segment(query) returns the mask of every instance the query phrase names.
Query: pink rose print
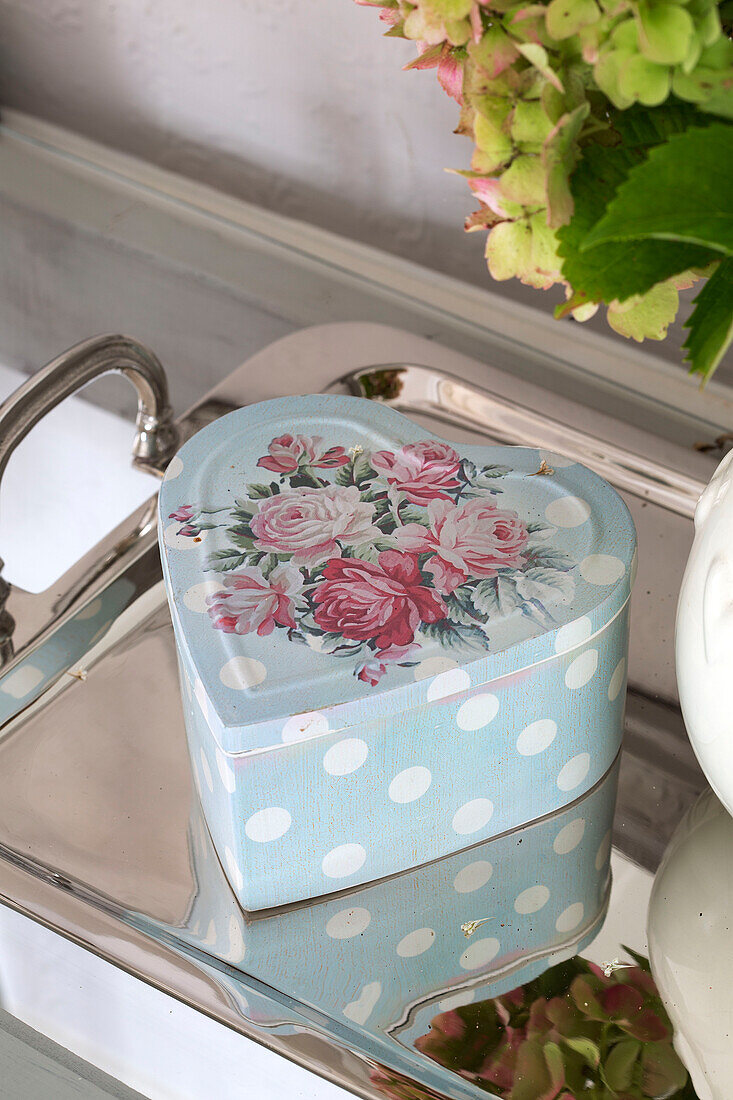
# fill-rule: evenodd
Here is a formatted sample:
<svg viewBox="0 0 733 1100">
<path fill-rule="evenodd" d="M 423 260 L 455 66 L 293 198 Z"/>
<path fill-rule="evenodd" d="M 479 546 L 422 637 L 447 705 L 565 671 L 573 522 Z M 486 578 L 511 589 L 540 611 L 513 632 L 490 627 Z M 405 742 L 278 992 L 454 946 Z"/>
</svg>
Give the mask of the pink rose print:
<svg viewBox="0 0 733 1100">
<path fill-rule="evenodd" d="M 378 564 L 352 558 L 336 558 L 329 561 L 324 569 L 324 580 L 315 588 L 314 599 L 317 605 L 314 614 L 315 621 L 324 631 L 338 633 L 347 638 L 361 641 L 372 640 L 380 650 L 387 650 L 393 646 L 406 646 L 412 643 L 420 623 L 434 623 L 445 617 L 446 608 L 440 595 L 425 586 L 419 571 L 416 556 L 398 551 L 388 550 L 379 554 Z"/>
<path fill-rule="evenodd" d="M 451 499 L 451 494 L 461 487 L 456 475 L 460 466 L 460 457 L 449 444 L 438 441 L 425 440 L 407 444 L 394 453 L 387 451 L 377 452 L 370 457 L 371 464 L 378 474 L 384 475 L 390 484 L 399 489 L 410 502 L 424 505 L 435 499 Z"/>
<path fill-rule="evenodd" d="M 193 537 L 198 536 L 201 528 L 190 522 L 197 513 L 193 506 L 189 505 L 182 505 L 175 511 L 169 514 L 169 518 L 182 524 L 177 533 L 179 536 Z"/>
<path fill-rule="evenodd" d="M 322 488 L 310 488 L 288 489 L 262 501 L 250 524 L 257 549 L 280 554 L 292 554 L 294 563 L 312 565 L 328 558 L 340 555 L 342 546 L 374 541 L 380 534 L 379 529 L 373 525 L 374 509 L 372 503 L 361 501 L 358 487 L 330 485 Z"/>
<path fill-rule="evenodd" d="M 428 506 L 429 529 L 418 523 L 411 523 L 395 530 L 394 537 L 400 548 L 413 552 L 433 551 L 433 556 L 425 563 L 424 570 L 433 576 L 435 588 L 444 595 L 452 592 L 471 576 L 486 578 L 495 576 L 498 568 L 521 568 L 529 536 L 525 525 L 513 511 L 498 510 L 494 503 L 477 497 L 459 505 L 441 500 L 432 501 Z"/>
<path fill-rule="evenodd" d="M 321 437 L 284 435 L 272 440 L 268 448 L 269 454 L 259 459 L 258 466 L 279 474 L 289 474 L 295 472 L 301 464 L 317 468 L 333 468 L 349 463 L 349 457 L 342 447 L 333 447 L 319 453 L 318 445 L 322 442 Z"/>
<path fill-rule="evenodd" d="M 420 645 L 410 644 L 403 646 L 393 645 L 386 649 L 379 650 L 364 663 L 357 673 L 357 678 L 372 686 L 376 686 L 387 670 L 388 663 L 402 664 L 408 662 L 420 652 Z"/>
<path fill-rule="evenodd" d="M 274 438 L 257 464 L 279 475 L 281 485 L 248 484 L 218 508 L 213 500 L 180 505 L 170 515 L 187 537 L 210 531 L 206 568 L 219 575 L 222 588 L 206 601 L 212 627 L 230 635 L 249 635 L 252 644 L 281 630 L 283 642 L 305 644 L 326 659 L 348 660 L 359 683 L 372 688 L 418 659 L 424 647 L 486 646 L 500 593 L 498 571 L 503 586 L 536 623 L 555 621 L 546 604 L 553 599 L 553 591 L 570 592 L 575 582 L 567 574 L 578 564 L 558 545 L 549 545 L 547 526 L 540 522 L 527 526 L 515 511 L 497 507 L 495 480 L 511 472 L 506 466 L 479 466 L 463 459 L 450 443 L 426 438 L 390 451 L 362 452 L 352 465 L 344 446 L 324 447 L 322 437 L 286 434 Z M 537 583 L 538 569 L 546 583 Z"/>
<path fill-rule="evenodd" d="M 278 565 L 266 579 L 258 567 L 245 568 L 224 577 L 223 582 L 227 591 L 218 592 L 207 598 L 208 610 L 214 627 L 226 633 L 246 634 L 254 631 L 260 636 L 269 635 L 276 626 L 295 628 L 294 610 L 301 592 L 303 579 L 299 570 L 291 565 Z"/>
</svg>

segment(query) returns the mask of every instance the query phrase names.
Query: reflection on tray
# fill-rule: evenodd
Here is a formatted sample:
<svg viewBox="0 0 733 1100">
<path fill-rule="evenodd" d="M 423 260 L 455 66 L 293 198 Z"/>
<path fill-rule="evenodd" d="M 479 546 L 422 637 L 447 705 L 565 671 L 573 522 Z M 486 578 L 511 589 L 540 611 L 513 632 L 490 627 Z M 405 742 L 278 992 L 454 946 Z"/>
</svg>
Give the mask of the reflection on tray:
<svg viewBox="0 0 733 1100">
<path fill-rule="evenodd" d="M 196 798 L 192 804 L 189 837 L 194 892 L 184 923 L 174 926 L 145 921 L 144 929 L 183 954 L 191 954 L 214 969 L 240 1013 L 261 1027 L 292 1035 L 325 1029 L 335 1038 L 344 1027 L 344 1046 L 357 1029 L 358 1045 L 390 1070 L 374 1070 L 373 1084 L 389 1097 L 410 1098 L 427 1095 L 414 1079 L 459 1098 L 489 1093 L 515 1099 L 515 1082 L 530 1071 L 539 1091 L 521 1093 L 522 1098 L 572 1096 L 587 1060 L 598 1062 L 583 1080 L 616 1073 L 616 1081 L 633 1065 L 635 1078 L 678 1085 L 674 1073 L 683 1073 L 670 1045 L 670 1027 L 650 978 L 640 968 L 620 968 L 608 976 L 576 956 L 594 938 L 605 914 L 610 886 L 608 823 L 615 793 L 617 763 L 592 791 L 565 809 L 529 826 L 403 875 L 314 902 L 254 916 L 240 910 L 213 848 Z M 543 883 L 550 860 L 561 862 L 560 886 L 551 894 Z M 631 1090 L 629 1096 L 673 1095 Z M 282 1001 L 272 999 L 272 989 L 283 992 Z"/>
</svg>

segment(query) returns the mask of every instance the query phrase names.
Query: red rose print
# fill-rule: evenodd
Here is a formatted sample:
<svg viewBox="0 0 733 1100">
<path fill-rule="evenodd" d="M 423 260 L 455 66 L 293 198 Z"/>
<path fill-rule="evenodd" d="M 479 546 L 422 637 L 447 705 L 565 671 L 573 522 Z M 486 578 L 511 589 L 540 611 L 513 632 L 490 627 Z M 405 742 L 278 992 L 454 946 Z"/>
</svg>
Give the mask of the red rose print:
<svg viewBox="0 0 733 1100">
<path fill-rule="evenodd" d="M 324 630 L 358 641 L 373 640 L 380 649 L 410 645 L 421 622 L 434 623 L 445 617 L 446 608 L 441 596 L 425 586 L 414 555 L 388 549 L 379 554 L 378 565 L 356 558 L 333 558 L 326 564 L 323 580 L 315 589 L 314 596 L 317 606 L 314 615 L 316 623 Z"/>
</svg>

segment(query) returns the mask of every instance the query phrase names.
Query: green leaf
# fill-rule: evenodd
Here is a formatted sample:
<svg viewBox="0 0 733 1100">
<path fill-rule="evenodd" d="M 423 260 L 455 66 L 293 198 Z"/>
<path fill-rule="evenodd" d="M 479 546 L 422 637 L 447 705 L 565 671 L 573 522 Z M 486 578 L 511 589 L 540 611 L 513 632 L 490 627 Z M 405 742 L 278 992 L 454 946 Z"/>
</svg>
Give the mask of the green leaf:
<svg viewBox="0 0 733 1100">
<path fill-rule="evenodd" d="M 277 484 L 273 482 L 269 485 L 258 483 L 253 483 L 248 485 L 248 490 L 250 498 L 257 499 L 263 499 L 274 495 L 280 491 Z"/>
<path fill-rule="evenodd" d="M 523 605 L 523 598 L 518 594 L 514 579 L 503 574 L 499 574 L 493 579 L 480 581 L 472 591 L 472 603 L 478 613 L 490 619 L 496 617 L 505 617 Z"/>
<path fill-rule="evenodd" d="M 568 1038 L 563 1038 L 563 1042 L 572 1050 L 581 1056 L 587 1065 L 595 1069 L 599 1066 L 601 1055 L 598 1046 L 590 1039 L 583 1037 L 572 1037 Z"/>
<path fill-rule="evenodd" d="M 642 1055 L 642 1077 L 644 1092 L 649 1097 L 661 1098 L 673 1096 L 676 1091 L 684 1087 L 688 1078 L 687 1072 L 671 1044 L 645 1044 Z"/>
<path fill-rule="evenodd" d="M 679 241 L 704 246 L 729 255 L 733 253 L 733 127 L 720 121 L 703 128 L 694 128 L 673 136 L 665 143 L 651 150 L 645 162 L 631 169 L 626 180 L 620 185 L 606 213 L 588 234 L 582 245 L 583 251 L 606 242 L 648 239 Z"/>
<path fill-rule="evenodd" d="M 663 340 L 666 336 L 668 327 L 675 320 L 679 304 L 679 295 L 677 289 L 669 282 L 665 281 L 654 286 L 644 294 L 627 300 L 622 303 L 612 303 L 609 307 L 607 314 L 608 323 L 615 331 L 624 336 L 640 342 L 646 339 Z"/>
<path fill-rule="evenodd" d="M 213 551 L 209 556 L 208 561 L 208 568 L 215 571 L 224 572 L 236 569 L 243 565 L 247 559 L 247 554 L 230 549 Z"/>
<path fill-rule="evenodd" d="M 575 582 L 569 572 L 543 567 L 535 567 L 515 574 L 514 583 L 518 595 L 526 602 L 537 601 L 544 607 L 561 603 L 567 603 L 572 599 L 575 589 Z"/>
<path fill-rule="evenodd" d="M 587 236 L 604 215 L 618 189 L 634 166 L 642 161 L 649 149 L 666 141 L 669 135 L 682 131 L 688 126 L 704 124 L 705 119 L 696 108 L 686 104 L 669 103 L 653 111 L 632 108 L 614 116 L 613 127 L 621 143 L 610 147 L 593 144 L 586 147 L 582 159 L 573 172 L 570 185 L 574 203 L 574 212 L 571 222 L 557 230 L 563 275 L 575 290 L 583 294 L 587 300 L 610 302 L 645 293 L 658 283 L 692 267 L 703 266 L 718 254 L 700 246 L 666 241 L 637 240 L 626 242 L 611 242 L 582 252 Z"/>
<path fill-rule="evenodd" d="M 484 649 L 488 644 L 488 638 L 477 625 L 467 625 L 456 623 L 443 619 L 438 622 L 429 624 L 423 622 L 419 628 L 423 635 L 431 639 L 438 640 L 441 644 L 454 648 L 469 647 Z"/>
<path fill-rule="evenodd" d="M 546 12 L 546 24 L 549 35 L 555 40 L 559 41 L 576 34 L 584 27 L 594 24 L 600 19 L 601 15 L 599 7 L 595 0 L 551 0 Z"/>
<path fill-rule="evenodd" d="M 708 379 L 714 372 L 733 339 L 733 259 L 728 258 L 722 261 L 695 299 L 695 308 L 686 323 L 689 333 L 684 345 L 687 350 L 686 360 L 691 363 L 690 372 L 699 374 Z"/>
<path fill-rule="evenodd" d="M 624 944 L 621 944 L 623 951 L 631 957 L 637 966 L 641 970 L 646 974 L 651 976 L 652 972 L 650 963 L 648 958 L 636 952 Z"/>
<path fill-rule="evenodd" d="M 637 9 L 640 28 L 639 41 L 643 55 L 651 61 L 666 65 L 677 65 L 684 61 L 687 55 L 695 29 L 692 17 L 683 7 L 672 4 L 651 4 L 641 1 Z"/>
<path fill-rule="evenodd" d="M 474 625 L 477 617 L 476 610 L 471 598 L 472 594 L 470 590 L 460 587 L 450 594 L 443 598 L 448 612 L 448 618 L 454 623 L 459 623 L 465 625 Z"/>
<path fill-rule="evenodd" d="M 532 65 L 560 92 L 564 91 L 563 86 L 557 74 L 551 67 L 548 53 L 543 46 L 538 43 L 530 42 L 531 43 L 517 44 L 517 49 L 525 58 Z"/>
<path fill-rule="evenodd" d="M 606 1059 L 602 1068 L 602 1076 L 605 1084 L 614 1092 L 623 1092 L 631 1088 L 634 1080 L 634 1070 L 637 1060 L 642 1049 L 642 1044 L 636 1040 L 626 1039 L 615 1045 Z"/>
<path fill-rule="evenodd" d="M 254 539 L 251 535 L 247 535 L 236 529 L 228 529 L 227 534 L 230 541 L 236 546 L 246 551 L 250 551 L 254 550 Z"/>
<path fill-rule="evenodd" d="M 546 196 L 548 208 L 548 223 L 553 229 L 570 222 L 573 212 L 573 200 L 569 184 L 569 177 L 577 158 L 577 139 L 584 122 L 591 109 L 587 101 L 561 117 L 542 148 L 542 161 L 546 176 Z"/>
</svg>

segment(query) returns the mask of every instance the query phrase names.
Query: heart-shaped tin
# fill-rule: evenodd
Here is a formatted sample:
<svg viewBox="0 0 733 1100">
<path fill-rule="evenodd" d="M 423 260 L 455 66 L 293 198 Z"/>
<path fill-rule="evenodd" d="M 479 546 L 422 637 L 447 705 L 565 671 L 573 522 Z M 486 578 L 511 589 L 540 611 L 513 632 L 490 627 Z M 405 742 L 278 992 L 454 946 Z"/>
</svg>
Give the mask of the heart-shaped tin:
<svg viewBox="0 0 733 1100">
<path fill-rule="evenodd" d="M 622 500 L 601 478 L 572 461 L 529 448 L 458 446 L 430 435 L 396 412 L 362 399 L 334 395 L 271 400 L 221 417 L 188 441 L 168 467 L 159 502 L 163 566 L 177 643 L 191 760 L 211 837 L 243 908 L 260 909 L 326 894 L 414 867 L 535 820 L 584 794 L 609 770 L 619 750 L 623 718 L 629 600 L 635 544 L 634 526 Z"/>
</svg>

